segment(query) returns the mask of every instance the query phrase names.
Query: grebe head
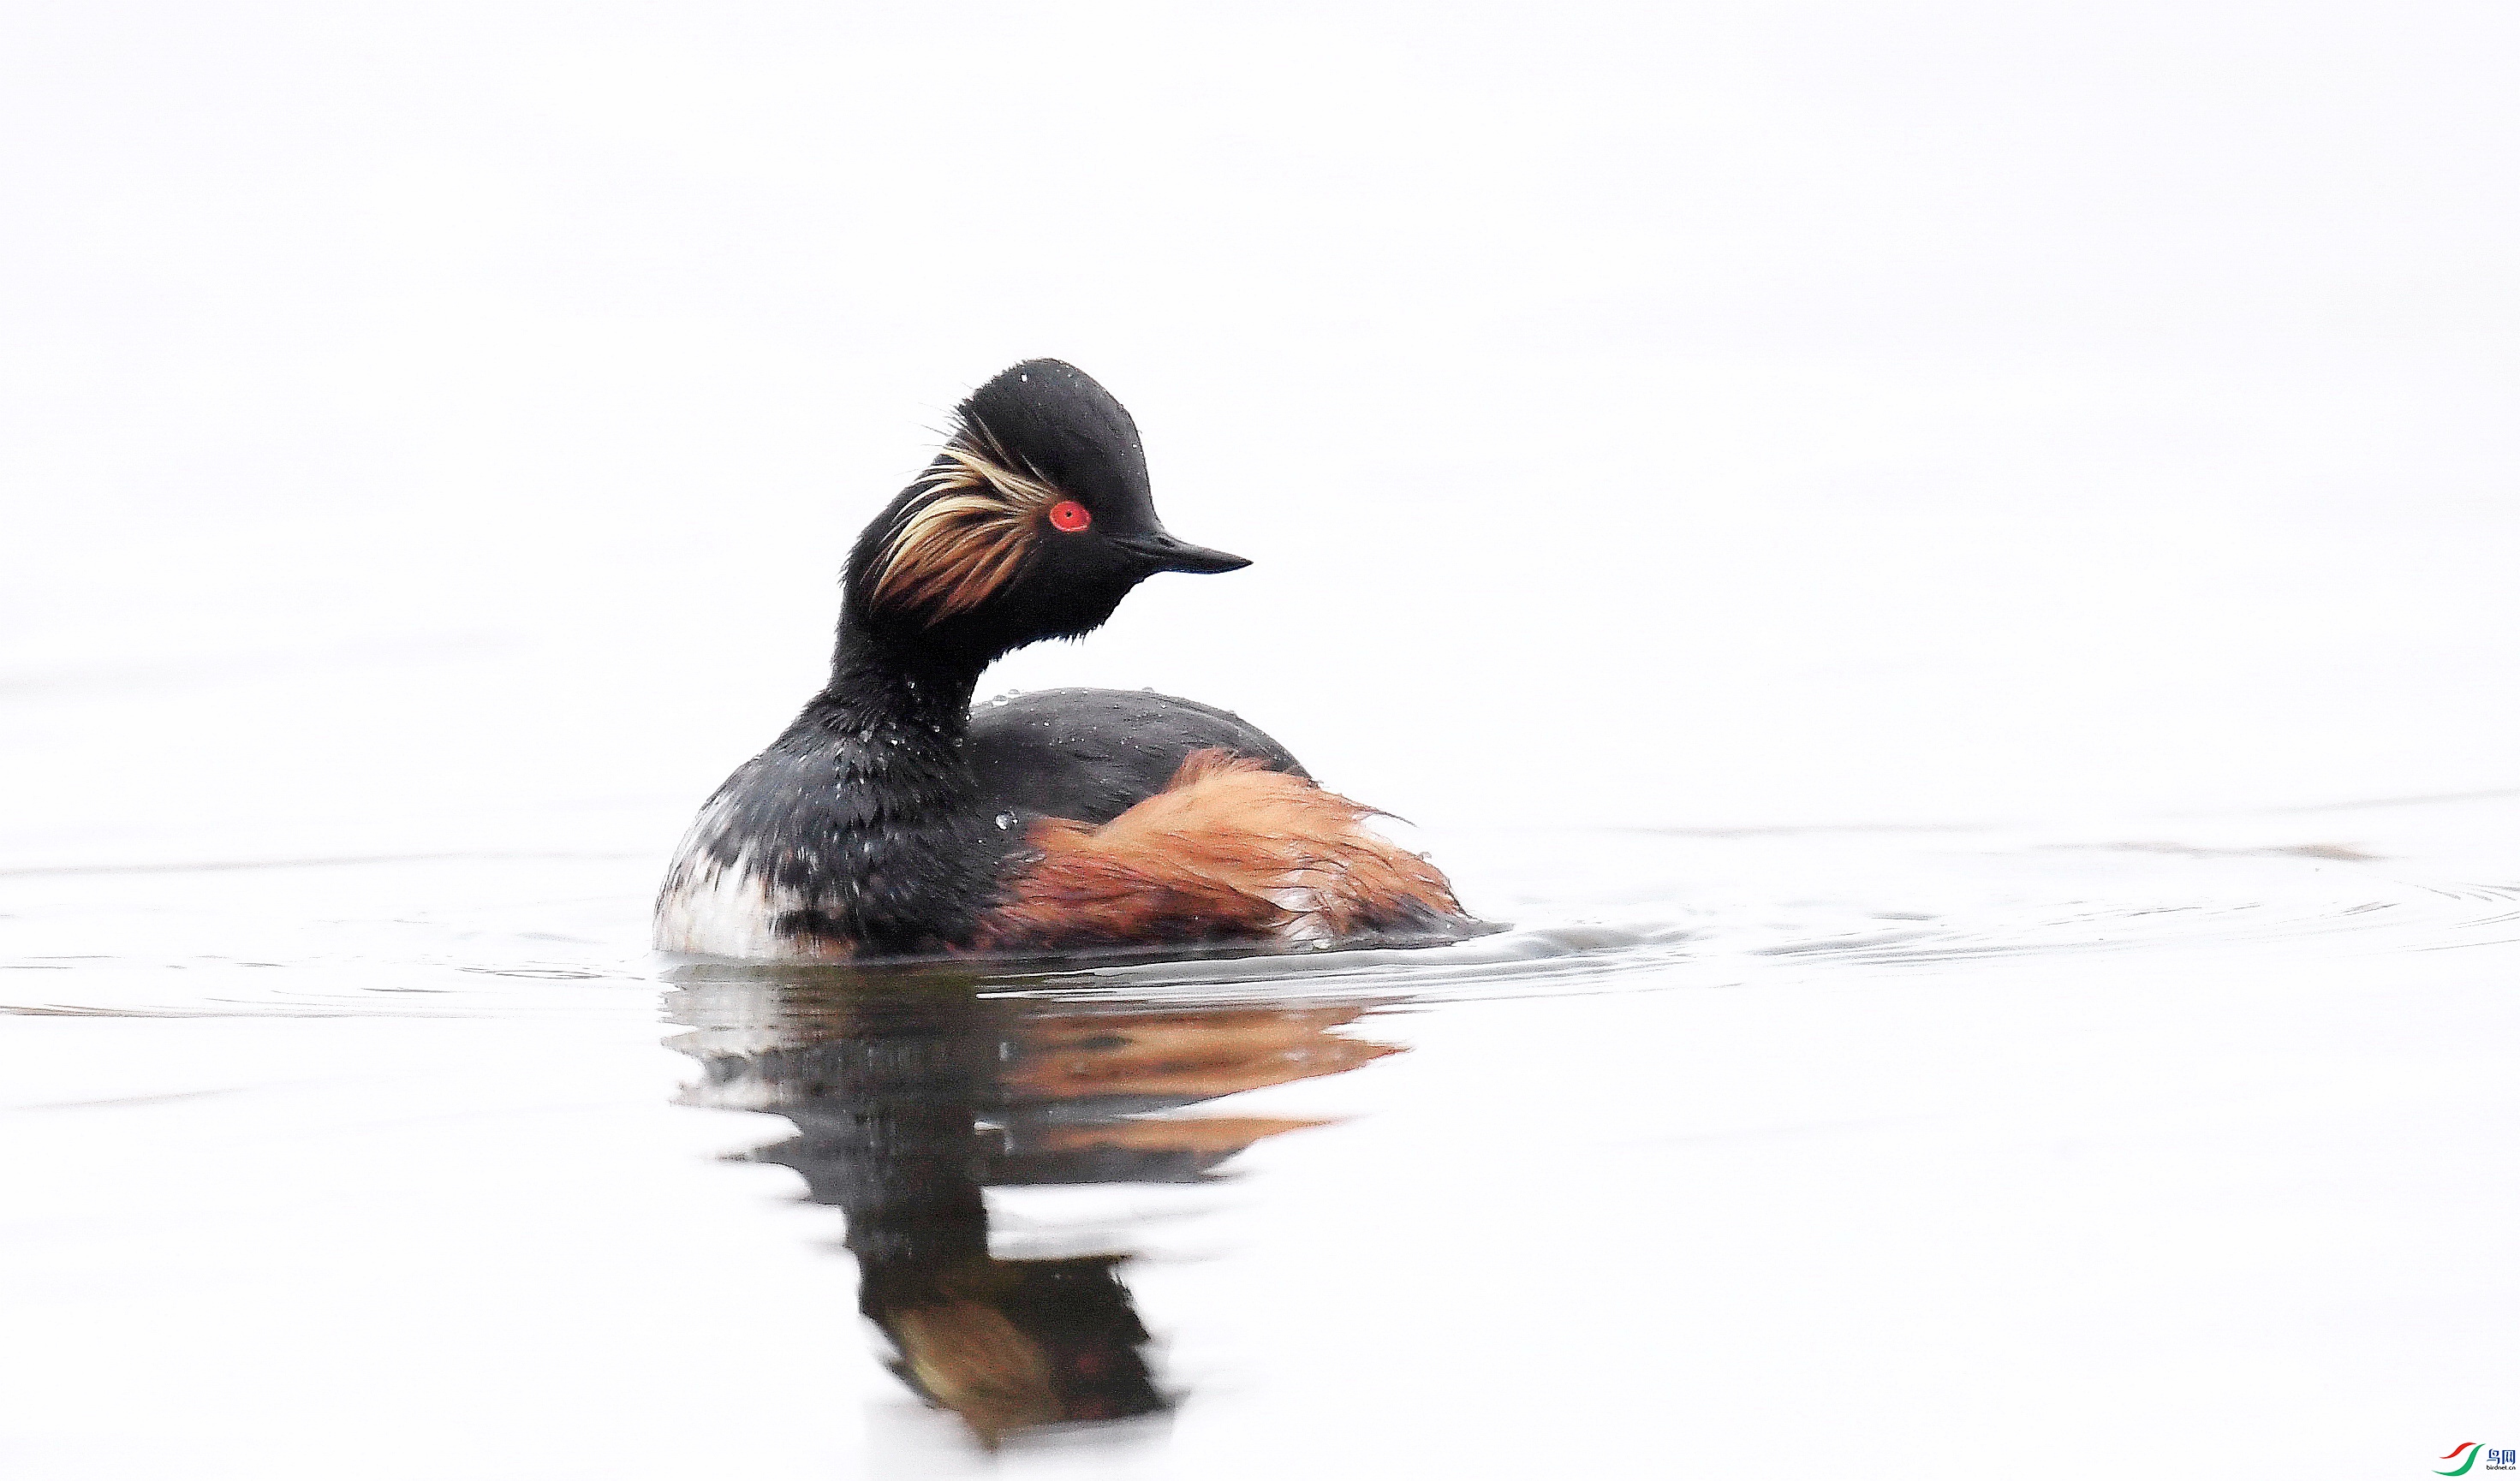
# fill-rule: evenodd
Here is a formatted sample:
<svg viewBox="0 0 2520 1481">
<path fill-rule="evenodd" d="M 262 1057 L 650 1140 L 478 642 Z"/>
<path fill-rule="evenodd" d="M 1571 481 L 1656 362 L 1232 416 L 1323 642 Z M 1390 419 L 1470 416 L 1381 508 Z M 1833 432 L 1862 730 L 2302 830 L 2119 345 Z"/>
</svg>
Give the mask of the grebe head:
<svg viewBox="0 0 2520 1481">
<path fill-rule="evenodd" d="M 934 462 L 861 535 L 848 565 L 847 598 L 851 618 L 878 635 L 940 658 L 982 663 L 1004 651 L 1043 639 L 1079 636 L 1102 624 L 1136 583 L 1158 571 L 1223 572 L 1249 564 L 1245 559 L 1189 544 L 1166 532 L 1154 512 L 1142 445 L 1129 412 L 1091 377 L 1061 361 L 1044 359 L 1015 364 L 977 389 L 959 407 L 955 430 Z"/>
</svg>

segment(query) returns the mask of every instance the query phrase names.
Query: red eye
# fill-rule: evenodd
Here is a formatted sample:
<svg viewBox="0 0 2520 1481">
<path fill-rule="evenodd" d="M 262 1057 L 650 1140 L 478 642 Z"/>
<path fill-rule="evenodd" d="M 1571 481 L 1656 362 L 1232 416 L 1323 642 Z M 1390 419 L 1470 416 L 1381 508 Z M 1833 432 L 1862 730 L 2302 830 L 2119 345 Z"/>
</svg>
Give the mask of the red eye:
<svg viewBox="0 0 2520 1481">
<path fill-rule="evenodd" d="M 1086 529 L 1092 524 L 1092 515 L 1080 502 L 1065 499 L 1054 505 L 1048 512 L 1049 522 L 1057 529 L 1063 532 L 1078 532 Z"/>
</svg>

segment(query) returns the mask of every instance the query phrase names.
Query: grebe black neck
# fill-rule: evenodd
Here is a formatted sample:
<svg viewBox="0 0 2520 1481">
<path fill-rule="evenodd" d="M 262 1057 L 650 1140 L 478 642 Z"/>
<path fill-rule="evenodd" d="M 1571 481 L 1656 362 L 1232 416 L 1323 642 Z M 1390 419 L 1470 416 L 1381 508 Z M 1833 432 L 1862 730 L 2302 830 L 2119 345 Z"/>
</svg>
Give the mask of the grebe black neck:
<svg viewBox="0 0 2520 1481">
<path fill-rule="evenodd" d="M 895 743 L 890 748 L 922 749 L 927 741 L 941 742 L 948 751 L 961 742 L 981 666 L 959 661 L 939 661 L 936 655 L 873 635 L 843 619 L 830 681 L 808 708 L 825 713 L 837 725 L 877 731 Z"/>
</svg>

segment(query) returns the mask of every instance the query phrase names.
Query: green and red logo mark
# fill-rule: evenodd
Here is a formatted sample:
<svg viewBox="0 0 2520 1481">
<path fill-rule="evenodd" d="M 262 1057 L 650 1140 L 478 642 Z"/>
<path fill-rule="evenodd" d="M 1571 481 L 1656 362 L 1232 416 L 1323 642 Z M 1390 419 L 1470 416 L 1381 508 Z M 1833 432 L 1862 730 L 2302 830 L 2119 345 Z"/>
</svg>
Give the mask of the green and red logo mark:
<svg viewBox="0 0 2520 1481">
<path fill-rule="evenodd" d="M 2506 1471 L 2515 1469 L 2515 1462 L 2520 1462 L 2520 1452 L 2508 1449 L 2483 1449 L 2477 1441 L 2459 1445 L 2440 1459 L 2459 1461 L 2454 1469 L 2437 1470 L 2435 1474 L 2448 1477 L 2465 1476 L 2481 1459 L 2485 1461 L 2484 1469 L 2488 1471 Z"/>
<path fill-rule="evenodd" d="M 2448 1460 L 2464 1456 L 2464 1459 L 2460 1460 L 2455 1469 L 2435 1471 L 2439 1476 L 2463 1476 L 2473 1467 L 2482 1453 L 2477 1442 L 2467 1442 L 2458 1446 L 2452 1452 L 2440 1459 Z"/>
</svg>

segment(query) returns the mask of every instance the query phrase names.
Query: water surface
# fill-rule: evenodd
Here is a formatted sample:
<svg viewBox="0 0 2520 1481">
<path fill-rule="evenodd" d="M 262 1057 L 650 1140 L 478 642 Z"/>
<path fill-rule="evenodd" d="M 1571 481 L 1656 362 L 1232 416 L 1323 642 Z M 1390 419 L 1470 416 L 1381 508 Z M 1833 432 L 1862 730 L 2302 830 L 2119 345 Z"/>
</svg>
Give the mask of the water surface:
<svg viewBox="0 0 2520 1481">
<path fill-rule="evenodd" d="M 660 962 L 638 946 L 655 858 L 631 852 L 225 860 L 16 871 L 0 881 L 10 1119 L 6 1261 L 19 1275 L 0 1454 L 22 1476 L 1238 1475 L 1992 1474 L 2007 1453 L 2064 1474 L 2370 1474 L 2517 1393 L 2510 1261 L 2520 872 L 2505 861 L 2520 802 L 2484 796 L 2083 830 L 1499 831 L 1427 839 L 1501 935 L 1440 949 L 990 969 L 779 969 Z"/>
</svg>

